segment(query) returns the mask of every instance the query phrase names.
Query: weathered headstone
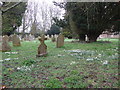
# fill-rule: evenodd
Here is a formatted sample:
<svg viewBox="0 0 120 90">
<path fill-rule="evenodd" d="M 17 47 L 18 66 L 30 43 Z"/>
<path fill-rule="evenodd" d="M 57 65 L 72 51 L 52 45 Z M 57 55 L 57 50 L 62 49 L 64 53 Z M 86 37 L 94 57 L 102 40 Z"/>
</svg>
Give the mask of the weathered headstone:
<svg viewBox="0 0 120 90">
<path fill-rule="evenodd" d="M 46 39 L 44 35 L 42 35 L 39 39 L 39 40 L 41 43 L 38 48 L 38 54 L 36 55 L 37 57 L 46 56 L 47 54 L 47 47 L 44 42 Z"/>
<path fill-rule="evenodd" d="M 29 36 L 27 35 L 25 35 L 24 39 L 25 41 L 29 41 Z"/>
<path fill-rule="evenodd" d="M 47 34 L 47 39 L 50 40 L 49 34 L 48 36 Z"/>
<path fill-rule="evenodd" d="M 18 35 L 18 36 L 21 42 L 22 38 L 22 35 Z"/>
<path fill-rule="evenodd" d="M 2 42 L 2 36 L 0 36 L 0 42 Z"/>
<path fill-rule="evenodd" d="M 13 41 L 12 40 L 13 35 L 10 35 L 9 37 L 9 41 Z"/>
<path fill-rule="evenodd" d="M 5 41 L 9 41 L 9 37 L 10 36 L 6 35 L 4 36 L 3 36 L 5 40 Z"/>
<path fill-rule="evenodd" d="M 56 39 L 54 35 L 53 35 L 51 39 L 52 39 L 52 42 L 56 42 Z"/>
<path fill-rule="evenodd" d="M 30 33 L 29 37 L 29 41 L 33 41 L 35 39 L 34 35 L 31 35 Z"/>
<path fill-rule="evenodd" d="M 15 34 L 14 34 L 12 38 L 13 44 L 13 46 L 21 46 L 20 40 L 18 36 Z"/>
<path fill-rule="evenodd" d="M 57 36 L 57 40 L 56 47 L 58 48 L 62 47 L 64 44 L 64 36 L 61 34 L 59 34 L 58 38 Z"/>
<path fill-rule="evenodd" d="M 2 40 L 2 45 L 0 47 L 0 51 L 5 52 L 7 51 L 11 51 L 11 48 L 9 44 L 8 43 L 8 39 L 5 38 L 7 37 L 3 37 Z"/>
</svg>

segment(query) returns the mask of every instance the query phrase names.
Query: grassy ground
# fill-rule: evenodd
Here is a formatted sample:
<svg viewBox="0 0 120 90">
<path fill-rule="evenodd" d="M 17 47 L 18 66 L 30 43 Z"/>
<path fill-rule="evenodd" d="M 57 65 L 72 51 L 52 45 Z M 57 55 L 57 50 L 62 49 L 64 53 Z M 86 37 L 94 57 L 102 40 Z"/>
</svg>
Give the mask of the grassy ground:
<svg viewBox="0 0 120 90">
<path fill-rule="evenodd" d="M 36 58 L 37 50 L 37 48 L 40 42 L 39 41 L 23 42 L 21 47 L 13 47 L 11 43 L 10 43 L 12 47 L 12 51 L 4 53 L 3 51 L 2 56 L 2 60 L 0 61 L 2 64 L 2 84 L 8 87 L 9 88 L 38 88 L 117 88 L 118 86 L 118 52 L 117 54 L 118 48 L 118 41 L 119 40 L 115 39 L 110 41 L 112 41 L 112 43 L 103 43 L 99 42 L 91 43 L 81 43 L 75 42 L 77 43 L 73 43 L 69 42 L 72 40 L 67 40 L 65 41 L 65 45 L 61 48 L 56 48 L 56 43 L 53 43 L 49 40 L 45 41 L 46 44 L 48 48 L 48 53 L 47 57 L 42 57 Z"/>
</svg>

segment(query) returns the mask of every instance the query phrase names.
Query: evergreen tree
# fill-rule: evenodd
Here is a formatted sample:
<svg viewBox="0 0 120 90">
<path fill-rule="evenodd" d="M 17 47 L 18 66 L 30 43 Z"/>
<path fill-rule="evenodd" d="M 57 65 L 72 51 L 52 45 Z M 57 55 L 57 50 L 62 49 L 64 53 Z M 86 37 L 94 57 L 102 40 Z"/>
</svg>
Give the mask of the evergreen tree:
<svg viewBox="0 0 120 90">
<path fill-rule="evenodd" d="M 62 3 L 58 4 L 54 4 L 59 6 L 65 8 L 66 12 L 66 14 L 64 15 L 68 16 L 68 19 L 67 19 L 69 23 L 68 25 L 70 26 L 70 30 L 72 31 L 79 36 L 79 40 L 81 41 L 85 41 L 85 35 L 87 35 L 89 39 L 90 42 L 92 42 L 96 41 L 98 36 L 104 31 L 106 30 L 109 31 L 115 32 L 119 30 L 118 24 L 119 26 L 120 24 L 120 20 L 119 22 L 120 17 L 120 13 L 119 11 L 120 7 L 118 2 L 103 2 L 105 3 L 99 2 L 89 2 L 91 3 L 85 2 L 68 2 L 64 4 Z"/>
<path fill-rule="evenodd" d="M 9 2 L 3 2 L 2 9 L 2 35 L 6 35 L 5 34 L 9 35 L 13 33 L 14 33 L 14 32 L 17 28 L 17 27 L 21 26 L 23 13 L 25 12 L 26 8 L 26 3 L 25 2 L 21 2 L 17 4 L 16 2 L 10 2 L 9 6 L 8 3 Z M 7 9 L 4 8 L 7 6 Z"/>
</svg>

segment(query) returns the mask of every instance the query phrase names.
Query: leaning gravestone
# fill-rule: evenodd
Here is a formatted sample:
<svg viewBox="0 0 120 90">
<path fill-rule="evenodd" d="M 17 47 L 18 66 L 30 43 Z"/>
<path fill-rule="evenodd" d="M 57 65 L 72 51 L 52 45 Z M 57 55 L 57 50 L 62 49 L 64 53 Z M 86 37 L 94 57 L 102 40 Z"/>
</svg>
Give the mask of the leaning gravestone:
<svg viewBox="0 0 120 90">
<path fill-rule="evenodd" d="M 62 34 L 58 34 L 60 35 L 57 37 L 57 42 L 56 47 L 59 48 L 63 46 L 64 44 L 64 36 Z"/>
<path fill-rule="evenodd" d="M 0 51 L 4 52 L 9 51 L 11 51 L 11 48 L 9 44 L 8 45 L 8 41 L 5 36 L 4 38 L 3 36 L 2 41 L 2 46 L 0 46 Z"/>
<path fill-rule="evenodd" d="M 36 55 L 37 57 L 46 56 L 47 54 L 47 47 L 44 42 L 46 39 L 44 35 L 42 35 L 40 39 L 39 37 L 39 40 L 41 43 L 38 48 L 38 54 Z"/>
<path fill-rule="evenodd" d="M 18 36 L 15 34 L 14 34 L 12 38 L 13 44 L 13 46 L 21 46 L 20 40 Z"/>
</svg>

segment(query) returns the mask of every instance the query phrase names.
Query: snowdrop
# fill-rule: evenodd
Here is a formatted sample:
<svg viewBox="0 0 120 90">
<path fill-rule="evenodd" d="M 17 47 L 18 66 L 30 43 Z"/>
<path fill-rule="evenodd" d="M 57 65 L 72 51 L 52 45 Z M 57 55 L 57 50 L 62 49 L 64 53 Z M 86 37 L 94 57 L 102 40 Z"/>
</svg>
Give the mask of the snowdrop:
<svg viewBox="0 0 120 90">
<path fill-rule="evenodd" d="M 31 66 L 27 66 L 17 67 L 17 70 L 26 71 L 30 71 L 32 67 L 34 67 L 33 63 Z"/>
<path fill-rule="evenodd" d="M 18 54 L 18 52 L 10 52 L 13 54 Z"/>
<path fill-rule="evenodd" d="M 18 59 L 19 58 L 5 58 L 7 59 L 3 59 L 6 61 Z"/>
<path fill-rule="evenodd" d="M 5 52 L 5 54 L 18 54 L 18 52 Z"/>
<path fill-rule="evenodd" d="M 3 59 L 6 60 L 11 60 L 11 58 L 5 58 L 7 59 Z"/>
<path fill-rule="evenodd" d="M 5 54 L 10 54 L 12 52 L 5 52 Z"/>
<path fill-rule="evenodd" d="M 0 62 L 3 62 L 3 60 L 0 60 Z"/>
<path fill-rule="evenodd" d="M 22 68 L 18 67 L 17 66 L 17 70 L 20 70 Z"/>
<path fill-rule="evenodd" d="M 93 58 L 89 58 L 85 59 L 88 61 L 95 60 Z"/>
<path fill-rule="evenodd" d="M 77 62 L 73 61 L 69 64 L 71 65 L 76 63 Z"/>
<path fill-rule="evenodd" d="M 108 63 L 107 59 L 106 61 L 103 62 L 103 65 L 109 64 Z"/>
</svg>

